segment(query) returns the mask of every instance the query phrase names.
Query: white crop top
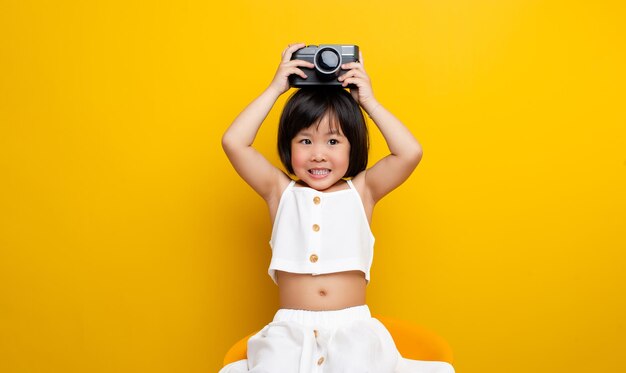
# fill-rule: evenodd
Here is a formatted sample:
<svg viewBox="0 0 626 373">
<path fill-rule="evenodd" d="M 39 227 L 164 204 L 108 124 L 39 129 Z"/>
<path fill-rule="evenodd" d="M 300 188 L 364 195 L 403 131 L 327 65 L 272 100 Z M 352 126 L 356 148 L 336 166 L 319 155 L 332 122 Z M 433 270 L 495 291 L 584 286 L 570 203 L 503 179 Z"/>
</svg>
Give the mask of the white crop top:
<svg viewBox="0 0 626 373">
<path fill-rule="evenodd" d="M 270 243 L 272 250 L 272 256 L 268 272 L 273 281 L 277 284 L 275 271 L 279 270 L 294 273 L 303 273 L 316 275 L 353 270 L 361 270 L 369 284 L 370 270 L 373 259 L 373 248 L 375 240 L 370 228 L 362 201 L 351 181 L 347 180 L 349 189 L 324 193 L 308 187 L 294 187 L 295 181 L 291 181 L 282 194 L 274 221 Z"/>
</svg>

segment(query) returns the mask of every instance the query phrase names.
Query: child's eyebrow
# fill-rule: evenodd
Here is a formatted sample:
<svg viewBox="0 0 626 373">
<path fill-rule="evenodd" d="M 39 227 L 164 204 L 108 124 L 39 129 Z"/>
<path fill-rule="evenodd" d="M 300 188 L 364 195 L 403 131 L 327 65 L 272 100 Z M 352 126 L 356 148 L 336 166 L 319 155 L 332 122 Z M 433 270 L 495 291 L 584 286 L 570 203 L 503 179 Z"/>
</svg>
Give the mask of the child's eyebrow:
<svg viewBox="0 0 626 373">
<path fill-rule="evenodd" d="M 338 131 L 333 131 L 331 130 L 327 132 L 327 135 L 342 136 L 344 135 L 342 133 Z"/>
<path fill-rule="evenodd" d="M 307 131 L 300 131 L 302 132 L 298 132 L 296 136 L 305 136 L 310 137 L 314 135 L 311 132 Z M 339 136 L 343 136 L 342 132 L 330 130 L 326 133 L 327 137 L 328 135 Z"/>
</svg>

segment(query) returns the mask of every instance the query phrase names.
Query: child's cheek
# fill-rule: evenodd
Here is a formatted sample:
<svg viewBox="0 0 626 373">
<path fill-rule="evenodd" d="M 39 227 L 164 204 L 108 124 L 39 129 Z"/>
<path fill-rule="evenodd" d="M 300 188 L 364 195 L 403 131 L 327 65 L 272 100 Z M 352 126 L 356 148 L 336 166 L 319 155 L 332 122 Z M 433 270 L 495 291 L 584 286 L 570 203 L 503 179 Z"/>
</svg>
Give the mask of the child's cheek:
<svg viewBox="0 0 626 373">
<path fill-rule="evenodd" d="M 302 167 L 305 165 L 305 158 L 306 158 L 303 152 L 299 151 L 295 150 L 297 151 L 292 151 L 292 166 L 294 169 Z"/>
</svg>

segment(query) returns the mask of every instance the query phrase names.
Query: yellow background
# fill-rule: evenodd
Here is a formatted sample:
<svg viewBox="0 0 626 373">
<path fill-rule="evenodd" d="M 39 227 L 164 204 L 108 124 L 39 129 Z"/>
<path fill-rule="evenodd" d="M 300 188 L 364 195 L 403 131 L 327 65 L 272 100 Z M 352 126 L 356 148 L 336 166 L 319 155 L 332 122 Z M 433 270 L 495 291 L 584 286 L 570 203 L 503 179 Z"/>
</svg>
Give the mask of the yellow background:
<svg viewBox="0 0 626 373">
<path fill-rule="evenodd" d="M 377 98 L 410 128 L 425 148 L 423 161 L 408 181 L 378 205 L 372 226 L 378 242 L 367 301 L 373 312 L 413 321 L 442 334 L 454 348 L 457 372 L 626 372 L 626 270 L 626 70 L 626 6 L 621 1 L 332 1 L 300 2 L 224 1 L 0 1 L 0 372 L 216 372 L 229 345 L 268 322 L 277 308 L 277 291 L 268 273 L 270 222 L 264 203 L 233 171 L 220 147 L 220 136 L 237 114 L 270 83 L 282 51 L 289 42 L 360 44 Z M 275 132 L 285 94 L 273 109 L 257 138 L 257 147 L 276 163 Z M 387 154 L 384 141 L 372 124 L 372 160 Z"/>
</svg>

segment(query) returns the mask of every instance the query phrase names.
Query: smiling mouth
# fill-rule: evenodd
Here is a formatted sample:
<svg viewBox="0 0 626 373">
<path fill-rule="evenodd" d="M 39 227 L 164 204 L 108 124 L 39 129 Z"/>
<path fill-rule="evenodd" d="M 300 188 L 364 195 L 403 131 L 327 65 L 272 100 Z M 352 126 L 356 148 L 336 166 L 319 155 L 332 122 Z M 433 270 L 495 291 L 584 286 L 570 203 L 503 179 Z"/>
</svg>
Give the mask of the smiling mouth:
<svg viewBox="0 0 626 373">
<path fill-rule="evenodd" d="M 310 169 L 308 170 L 309 174 L 310 174 L 316 177 L 324 177 L 328 175 L 331 171 L 330 169 L 325 169 L 325 168 L 323 169 Z"/>
</svg>

